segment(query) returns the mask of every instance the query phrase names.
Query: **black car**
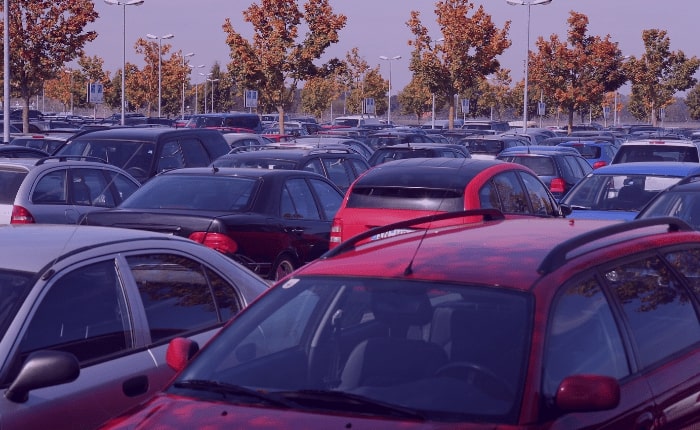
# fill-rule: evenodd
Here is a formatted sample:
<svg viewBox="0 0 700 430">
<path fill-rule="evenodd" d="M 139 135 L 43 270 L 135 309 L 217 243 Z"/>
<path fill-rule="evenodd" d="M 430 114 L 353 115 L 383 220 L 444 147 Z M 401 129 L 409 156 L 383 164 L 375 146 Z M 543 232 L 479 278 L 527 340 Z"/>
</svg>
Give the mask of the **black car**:
<svg viewBox="0 0 700 430">
<path fill-rule="evenodd" d="M 263 126 L 260 117 L 256 113 L 238 112 L 232 112 L 228 113 L 221 113 L 199 114 L 192 115 L 184 127 L 189 128 L 210 128 L 220 130 L 227 130 L 250 131 L 258 133 L 262 131 Z"/>
<path fill-rule="evenodd" d="M 142 183 L 159 173 L 176 168 L 208 166 L 212 161 L 230 151 L 230 146 L 218 130 L 159 127 L 116 127 L 83 132 L 69 139 L 63 146 L 59 147 L 53 155 L 81 155 L 99 158 L 123 169 Z"/>
<path fill-rule="evenodd" d="M 82 218 L 80 224 L 109 226 L 156 231 L 189 238 L 217 250 L 243 264 L 259 275 L 274 280 L 319 257 L 328 250 L 332 219 L 342 202 L 343 194 L 329 179 L 315 173 L 295 170 L 206 167 L 179 169 L 165 172 L 149 181 L 115 209 L 93 212 Z"/>
<path fill-rule="evenodd" d="M 47 157 L 51 154 L 41 149 L 28 147 L 19 145 L 9 144 L 0 144 L 0 158 L 42 158 Z"/>
<path fill-rule="evenodd" d="M 433 139 L 423 132 L 393 131 L 387 130 L 371 134 L 367 138 L 366 143 L 375 150 L 378 148 L 389 145 L 412 143 L 434 143 Z"/>
<path fill-rule="evenodd" d="M 410 158 L 432 158 L 436 157 L 459 158 L 472 158 L 469 152 L 464 146 L 455 144 L 449 144 L 425 143 L 423 144 L 409 143 L 407 144 L 398 144 L 381 147 L 376 149 L 368 161 L 369 165 L 372 166 L 395 160 Z"/>
<path fill-rule="evenodd" d="M 485 135 L 474 135 L 464 137 L 458 140 L 457 144 L 463 145 L 467 147 L 473 158 L 486 159 L 495 159 L 504 149 L 515 147 L 522 147 L 528 145 L 527 141 L 521 138 L 513 136 Z"/>
<path fill-rule="evenodd" d="M 301 143 L 291 144 L 271 144 L 258 147 L 258 150 L 235 151 L 220 157 L 213 162 L 211 166 L 222 167 L 241 167 L 271 169 L 289 169 L 309 171 L 322 175 L 329 179 L 344 192 L 354 180 L 370 167 L 365 158 L 343 145 L 331 145 L 313 144 L 305 145 Z"/>
<path fill-rule="evenodd" d="M 568 147 L 552 146 L 533 146 L 514 148 L 502 151 L 497 159 L 524 165 L 534 171 L 542 181 L 548 186 L 551 193 L 558 199 L 564 196 L 572 187 L 594 169 L 576 149 Z"/>
</svg>

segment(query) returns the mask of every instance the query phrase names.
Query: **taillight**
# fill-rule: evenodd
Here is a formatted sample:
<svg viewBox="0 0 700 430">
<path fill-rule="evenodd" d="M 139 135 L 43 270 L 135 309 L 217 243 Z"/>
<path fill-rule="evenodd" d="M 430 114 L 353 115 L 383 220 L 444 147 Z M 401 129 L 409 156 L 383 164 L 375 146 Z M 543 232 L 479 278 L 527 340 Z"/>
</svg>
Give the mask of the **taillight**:
<svg viewBox="0 0 700 430">
<path fill-rule="evenodd" d="M 13 224 L 29 224 L 36 223 L 31 213 L 26 209 L 20 206 L 13 206 L 10 223 Z"/>
<path fill-rule="evenodd" d="M 342 220 L 339 218 L 334 218 L 330 233 L 330 237 L 329 250 L 339 244 L 342 240 Z"/>
<path fill-rule="evenodd" d="M 237 243 L 232 239 L 224 234 L 220 233 L 202 232 L 195 232 L 189 235 L 189 239 L 225 254 L 233 254 L 237 251 L 238 247 Z"/>
<path fill-rule="evenodd" d="M 551 180 L 550 187 L 550 191 L 554 194 L 560 194 L 564 193 L 566 184 L 564 180 L 561 178 L 554 178 Z"/>
<path fill-rule="evenodd" d="M 596 161 L 592 166 L 593 169 L 598 169 L 596 168 L 602 167 L 607 165 L 607 163 L 608 162 L 600 160 L 602 161 Z"/>
</svg>

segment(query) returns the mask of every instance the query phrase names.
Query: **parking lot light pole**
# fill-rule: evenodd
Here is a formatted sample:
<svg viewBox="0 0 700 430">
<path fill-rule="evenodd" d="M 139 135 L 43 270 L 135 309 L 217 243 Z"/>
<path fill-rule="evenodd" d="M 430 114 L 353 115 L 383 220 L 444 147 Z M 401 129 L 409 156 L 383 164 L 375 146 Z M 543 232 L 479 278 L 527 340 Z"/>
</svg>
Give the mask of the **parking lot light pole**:
<svg viewBox="0 0 700 430">
<path fill-rule="evenodd" d="M 151 34 L 146 34 L 147 38 L 154 40 L 158 40 L 159 51 L 158 52 L 158 117 L 161 118 L 162 96 L 162 74 L 161 70 L 162 60 L 162 39 L 171 39 L 175 36 L 172 34 L 167 34 L 162 36 L 158 36 Z"/>
<path fill-rule="evenodd" d="M 531 14 L 530 11 L 532 5 L 543 5 L 551 3 L 552 0 L 506 0 L 506 3 L 513 5 L 523 5 L 527 6 L 527 27 L 526 50 L 524 78 L 524 94 L 523 101 L 524 105 L 523 110 L 523 131 L 527 132 L 528 105 L 528 80 L 529 64 L 530 42 L 530 18 Z"/>
<path fill-rule="evenodd" d="M 185 94 L 186 80 L 186 76 L 187 75 L 183 76 L 182 89 L 182 98 L 181 113 L 181 117 L 182 118 L 179 118 L 184 120 L 185 114 Z M 183 70 L 187 70 L 188 74 L 190 70 L 186 67 L 186 58 L 196 55 L 192 52 L 189 53 L 185 54 L 182 57 Z"/>
<path fill-rule="evenodd" d="M 130 0 L 126 1 L 108 0 L 103 0 L 110 5 L 118 5 L 123 6 L 123 42 L 121 84 L 121 125 L 125 125 L 125 90 L 126 56 L 126 6 L 138 6 L 144 3 L 145 0 Z"/>
<path fill-rule="evenodd" d="M 210 112 L 213 113 L 215 112 L 214 105 L 214 83 L 218 81 L 219 81 L 218 77 L 217 79 L 207 79 L 207 81 L 211 82 L 211 99 Z"/>
<path fill-rule="evenodd" d="M 389 93 L 388 99 L 388 103 L 387 120 L 388 125 L 391 125 L 391 88 L 392 90 L 391 81 L 391 65 L 392 61 L 397 60 L 403 58 L 399 55 L 392 57 L 382 56 L 378 57 L 382 60 L 388 61 L 389 65 L 388 93 Z"/>
<path fill-rule="evenodd" d="M 206 95 L 207 89 L 207 82 L 212 74 L 211 72 L 206 74 L 199 72 L 200 75 L 205 77 L 205 81 L 204 82 L 205 86 L 203 95 L 204 105 L 204 112 L 206 115 L 207 111 L 207 93 Z"/>
</svg>

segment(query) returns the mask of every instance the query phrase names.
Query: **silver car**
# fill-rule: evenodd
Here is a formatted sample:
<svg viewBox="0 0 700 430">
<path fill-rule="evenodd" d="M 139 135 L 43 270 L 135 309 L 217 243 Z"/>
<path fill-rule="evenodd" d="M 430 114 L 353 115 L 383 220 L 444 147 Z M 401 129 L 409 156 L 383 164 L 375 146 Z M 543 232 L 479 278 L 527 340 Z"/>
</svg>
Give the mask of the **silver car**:
<svg viewBox="0 0 700 430">
<path fill-rule="evenodd" d="M 99 161 L 86 161 L 86 157 L 61 156 L 38 159 L 0 159 L 0 224 L 50 223 L 55 224 L 76 224 L 81 215 L 94 210 L 115 207 L 140 187 L 140 182 L 118 167 Z"/>
<path fill-rule="evenodd" d="M 263 280 L 219 252 L 184 238 L 145 231 L 102 227 L 59 225 L 0 225 L 0 350 L 0 426 L 3 430 L 40 428 L 63 429 L 93 428 L 109 418 L 143 401 L 163 387 L 175 373 L 165 363 L 167 343 L 176 336 L 184 336 L 204 344 L 221 326 L 268 287 Z"/>
</svg>

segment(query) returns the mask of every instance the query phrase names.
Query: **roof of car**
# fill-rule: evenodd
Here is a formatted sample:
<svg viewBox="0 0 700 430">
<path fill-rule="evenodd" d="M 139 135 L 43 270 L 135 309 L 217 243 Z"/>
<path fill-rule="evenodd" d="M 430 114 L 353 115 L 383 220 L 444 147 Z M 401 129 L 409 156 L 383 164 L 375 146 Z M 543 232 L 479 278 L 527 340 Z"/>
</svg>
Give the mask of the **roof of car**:
<svg viewBox="0 0 700 430">
<path fill-rule="evenodd" d="M 191 168 L 183 168 L 175 169 L 163 172 L 157 176 L 188 175 L 209 175 L 239 177 L 261 178 L 266 177 L 295 175 L 296 176 L 304 176 L 327 179 L 321 175 L 313 172 L 300 170 L 276 169 L 225 167 L 193 167 Z"/>
<path fill-rule="evenodd" d="M 334 250 L 301 270 L 303 275 L 322 275 L 379 276 L 388 278 L 425 279 L 450 281 L 463 280 L 476 284 L 512 287 L 527 291 L 541 275 L 537 270 L 550 261 L 554 247 L 576 236 L 601 227 L 623 224 L 618 221 L 593 220 L 545 219 L 532 218 L 492 221 L 476 224 L 437 228 L 429 230 L 430 234 L 420 231 L 399 235 L 388 239 L 372 241 L 347 250 L 334 257 Z M 564 259 L 613 244 L 623 237 L 637 236 L 645 232 L 639 230 L 615 236 L 605 235 L 579 245 L 568 251 L 562 251 Z M 667 224 L 664 228 L 652 227 L 654 232 L 660 233 L 669 230 Z M 556 269 L 556 265 L 547 269 Z M 476 255 L 480 258 L 469 258 Z"/>
<path fill-rule="evenodd" d="M 165 240 L 184 240 L 176 236 L 170 236 L 159 233 L 133 229 L 119 229 L 108 227 L 36 224 L 12 224 L 0 226 L 0 242 L 5 243 L 12 243 L 13 246 L 0 247 L 0 265 L 10 269 L 36 273 L 59 257 L 99 244 L 121 242 L 149 238 Z"/>
<path fill-rule="evenodd" d="M 183 128 L 161 127 L 115 127 L 113 128 L 91 130 L 76 136 L 69 140 L 78 140 L 84 138 L 123 139 L 137 140 L 142 139 L 154 140 L 160 136 L 170 134 L 203 133 L 217 134 L 221 135 L 221 131 L 203 128 Z"/>
<path fill-rule="evenodd" d="M 599 175 L 618 175 L 641 174 L 683 176 L 700 173 L 700 163 L 690 162 L 628 162 L 603 166 L 593 170 L 590 174 Z"/>
<path fill-rule="evenodd" d="M 550 146 L 542 145 L 527 145 L 525 146 L 521 146 L 506 148 L 498 155 L 504 155 L 506 154 L 510 155 L 519 154 L 517 155 L 526 154 L 555 154 L 559 153 L 581 155 L 576 149 L 567 147 Z"/>
<path fill-rule="evenodd" d="M 650 138 L 630 140 L 623 142 L 621 146 L 646 145 L 661 145 L 686 146 L 692 146 L 697 148 L 698 144 L 691 140 L 685 139 L 667 139 L 662 136 L 655 138 Z"/>
</svg>

